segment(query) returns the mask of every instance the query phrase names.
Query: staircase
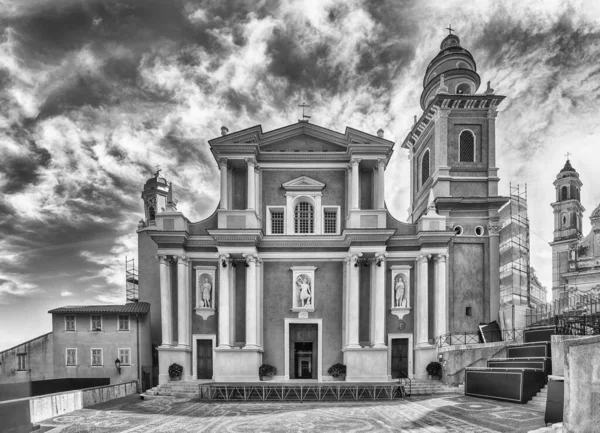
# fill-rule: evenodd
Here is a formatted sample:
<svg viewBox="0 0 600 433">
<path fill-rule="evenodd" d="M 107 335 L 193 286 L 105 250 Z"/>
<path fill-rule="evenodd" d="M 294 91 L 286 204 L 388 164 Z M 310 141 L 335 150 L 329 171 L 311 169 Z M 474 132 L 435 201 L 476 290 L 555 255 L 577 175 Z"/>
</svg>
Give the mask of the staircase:
<svg viewBox="0 0 600 433">
<path fill-rule="evenodd" d="M 462 394 L 464 391 L 464 386 L 455 387 L 445 386 L 441 381 L 435 380 L 431 380 L 411 379 L 411 396 L 422 395 L 432 395 L 446 393 L 457 393 Z M 407 388 L 406 390 L 407 394 L 409 391 Z"/>
<path fill-rule="evenodd" d="M 200 382 L 171 381 L 148 390 L 143 394 L 141 395 L 143 399 L 147 397 L 150 398 L 158 396 L 169 396 L 183 398 L 198 399 L 200 396 Z"/>
<path fill-rule="evenodd" d="M 546 406 L 548 390 L 548 386 L 546 385 L 537 393 L 538 394 L 531 399 L 527 404 L 527 406 L 533 409 L 543 411 L 545 410 Z"/>
</svg>

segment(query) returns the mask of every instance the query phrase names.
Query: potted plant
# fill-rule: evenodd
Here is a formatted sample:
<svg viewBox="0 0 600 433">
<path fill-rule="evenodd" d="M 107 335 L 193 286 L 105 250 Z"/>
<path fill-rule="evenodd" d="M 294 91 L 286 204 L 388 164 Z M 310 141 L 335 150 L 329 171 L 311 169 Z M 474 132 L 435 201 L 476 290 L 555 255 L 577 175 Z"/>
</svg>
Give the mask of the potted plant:
<svg viewBox="0 0 600 433">
<path fill-rule="evenodd" d="M 347 371 L 346 365 L 340 363 L 336 363 L 329 368 L 327 372 L 335 379 L 333 380 L 344 380 L 346 375 L 346 369 Z"/>
<path fill-rule="evenodd" d="M 272 380 L 273 376 L 277 374 L 277 368 L 271 365 L 267 364 L 262 364 L 259 368 L 259 375 L 261 380 L 265 381 Z"/>
<path fill-rule="evenodd" d="M 182 373 L 183 371 L 183 367 L 176 363 L 172 363 L 174 364 L 171 364 L 168 370 L 168 373 L 172 381 L 177 381 L 181 380 Z"/>
<path fill-rule="evenodd" d="M 442 367 L 440 363 L 436 361 L 432 361 L 427 365 L 426 369 L 429 376 L 429 379 L 432 379 L 434 375 L 435 376 L 439 379 L 441 379 L 441 375 Z"/>
</svg>

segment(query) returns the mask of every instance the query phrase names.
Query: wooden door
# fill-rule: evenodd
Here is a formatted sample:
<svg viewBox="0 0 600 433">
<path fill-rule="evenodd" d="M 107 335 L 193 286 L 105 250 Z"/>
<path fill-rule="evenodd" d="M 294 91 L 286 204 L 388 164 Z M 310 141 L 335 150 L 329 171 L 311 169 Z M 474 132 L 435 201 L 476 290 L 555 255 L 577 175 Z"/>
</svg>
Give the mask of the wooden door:
<svg viewBox="0 0 600 433">
<path fill-rule="evenodd" d="M 391 373 L 392 379 L 401 378 L 408 378 L 408 339 L 392 339 Z"/>
<path fill-rule="evenodd" d="M 197 379 L 213 379 L 213 359 L 212 340 L 202 340 L 198 339 L 197 342 Z"/>
</svg>

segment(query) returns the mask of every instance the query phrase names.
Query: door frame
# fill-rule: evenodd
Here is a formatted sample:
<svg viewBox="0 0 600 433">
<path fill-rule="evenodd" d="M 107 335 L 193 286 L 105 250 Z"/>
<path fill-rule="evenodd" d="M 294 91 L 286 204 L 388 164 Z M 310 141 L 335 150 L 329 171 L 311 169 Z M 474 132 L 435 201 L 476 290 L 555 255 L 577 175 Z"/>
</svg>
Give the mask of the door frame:
<svg viewBox="0 0 600 433">
<path fill-rule="evenodd" d="M 197 370 L 197 357 L 198 355 L 197 340 L 212 340 L 212 348 L 213 374 L 212 379 L 214 382 L 214 370 L 215 360 L 214 351 L 216 344 L 216 334 L 192 334 L 192 345 L 193 343 L 192 352 L 192 360 L 193 376 L 194 380 L 203 380 L 197 378 L 198 373 Z"/>
<path fill-rule="evenodd" d="M 388 372 L 387 370 L 389 380 L 391 380 L 392 360 L 392 339 L 408 339 L 408 377 L 412 380 L 414 376 L 413 369 L 413 355 L 414 351 L 413 344 L 413 333 L 389 333 L 388 336 Z"/>
<path fill-rule="evenodd" d="M 322 318 L 305 319 L 295 318 L 284 318 L 284 325 L 284 380 L 290 380 L 290 364 L 289 360 L 290 348 L 290 324 L 317 324 L 317 370 L 318 368 L 317 377 L 317 381 L 322 381 L 323 376 L 322 357 L 322 348 L 323 344 L 322 337 Z"/>
</svg>

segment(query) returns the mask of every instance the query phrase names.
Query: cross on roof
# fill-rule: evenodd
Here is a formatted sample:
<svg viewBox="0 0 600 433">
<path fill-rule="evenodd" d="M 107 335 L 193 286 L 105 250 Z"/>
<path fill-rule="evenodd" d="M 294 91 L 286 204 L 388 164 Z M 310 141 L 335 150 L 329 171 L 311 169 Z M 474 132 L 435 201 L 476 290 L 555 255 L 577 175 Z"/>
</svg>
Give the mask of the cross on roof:
<svg viewBox="0 0 600 433">
<path fill-rule="evenodd" d="M 565 156 L 566 156 L 568 162 L 569 159 L 569 156 L 572 154 L 569 152 L 567 152 Z"/>
<path fill-rule="evenodd" d="M 155 173 L 155 177 L 158 177 L 160 172 L 162 169 L 160 165 L 158 164 L 155 166 L 157 170 Z"/>
<path fill-rule="evenodd" d="M 298 105 L 300 107 L 302 107 L 302 118 L 305 119 L 309 119 L 311 116 L 305 114 L 305 108 L 307 108 L 311 106 L 309 105 L 304 102 L 303 103 Z"/>
<path fill-rule="evenodd" d="M 449 34 L 452 34 L 453 30 L 454 32 L 455 30 L 451 28 L 451 24 L 450 23 L 448 27 L 445 28 L 449 31 Z"/>
</svg>

